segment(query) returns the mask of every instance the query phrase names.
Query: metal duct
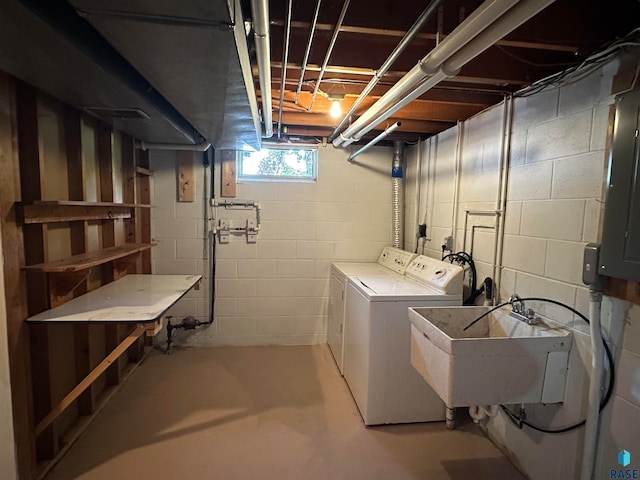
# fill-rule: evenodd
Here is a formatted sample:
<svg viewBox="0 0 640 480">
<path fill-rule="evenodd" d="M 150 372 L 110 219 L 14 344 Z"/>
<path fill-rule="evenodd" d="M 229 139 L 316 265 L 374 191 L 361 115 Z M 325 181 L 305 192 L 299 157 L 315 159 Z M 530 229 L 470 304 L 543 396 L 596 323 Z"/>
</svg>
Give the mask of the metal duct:
<svg viewBox="0 0 640 480">
<path fill-rule="evenodd" d="M 269 29 L 269 5 L 268 0 L 251 0 L 251 9 L 253 18 L 254 34 L 260 86 L 262 102 L 262 113 L 264 125 L 264 129 L 263 138 L 271 138 L 273 135 L 271 79 L 270 38 Z"/>
<path fill-rule="evenodd" d="M 73 7 L 68 2 L 51 2 L 44 0 L 19 0 L 28 8 L 82 53 L 97 63 L 106 71 L 139 96 L 149 102 L 162 116 L 171 125 L 189 141 L 196 144 L 201 143 L 205 137 L 162 95 L 99 33 L 83 18 L 78 15 Z"/>
<path fill-rule="evenodd" d="M 392 224 L 393 246 L 397 248 L 404 248 L 404 189 L 403 166 L 404 160 L 403 156 L 404 152 L 404 142 L 395 140 L 392 167 Z"/>
</svg>

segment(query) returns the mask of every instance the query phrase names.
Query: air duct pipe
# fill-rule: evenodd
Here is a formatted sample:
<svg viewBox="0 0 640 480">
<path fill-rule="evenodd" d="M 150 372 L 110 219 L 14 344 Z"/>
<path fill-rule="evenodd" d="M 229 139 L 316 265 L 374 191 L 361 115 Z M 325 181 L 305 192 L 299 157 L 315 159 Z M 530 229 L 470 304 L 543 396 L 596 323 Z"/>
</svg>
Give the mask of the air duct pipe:
<svg viewBox="0 0 640 480">
<path fill-rule="evenodd" d="M 555 0 L 522 0 L 519 4 L 513 0 L 495 1 L 489 0 L 482 5 L 412 69 L 355 122 L 333 142 L 333 146 L 340 146 L 347 138 L 356 141 L 382 121 L 386 119 L 398 110 L 417 98 L 446 78 L 456 75 L 464 65 L 553 2 Z"/>
<path fill-rule="evenodd" d="M 327 141 L 332 142 L 343 128 L 348 121 L 349 117 L 355 112 L 357 108 L 384 76 L 392 65 L 423 27 L 441 2 L 441 0 L 433 0 L 431 2 L 398 44 L 394 50 L 380 67 L 348 111 L 329 137 Z"/>
<path fill-rule="evenodd" d="M 397 248 L 404 248 L 404 189 L 403 164 L 404 142 L 395 140 L 392 167 L 392 224 L 393 246 Z"/>
<path fill-rule="evenodd" d="M 268 0 L 251 0 L 251 7 L 253 19 L 254 35 L 259 77 L 259 82 L 262 101 L 262 114 L 264 126 L 263 138 L 271 138 L 273 135 L 271 73 L 270 42 L 269 23 L 269 5 Z"/>
</svg>

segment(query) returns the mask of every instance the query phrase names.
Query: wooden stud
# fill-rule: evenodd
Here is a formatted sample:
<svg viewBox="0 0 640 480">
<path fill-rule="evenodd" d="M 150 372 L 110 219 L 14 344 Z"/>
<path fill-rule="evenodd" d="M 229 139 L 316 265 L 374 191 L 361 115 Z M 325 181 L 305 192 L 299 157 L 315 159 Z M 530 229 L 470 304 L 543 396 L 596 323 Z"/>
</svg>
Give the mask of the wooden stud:
<svg viewBox="0 0 640 480">
<path fill-rule="evenodd" d="M 20 172 L 22 200 L 27 202 L 42 200 L 42 177 L 44 173 L 43 160 L 43 142 L 40 130 L 38 111 L 39 107 L 38 94 L 34 88 L 19 82 L 16 92 L 17 96 L 18 144 L 20 160 Z M 33 394 L 33 413 L 36 421 L 43 417 L 52 406 L 52 397 L 51 370 L 49 352 L 49 334 L 47 325 L 30 329 L 31 375 Z M 26 265 L 47 261 L 46 240 L 46 227 L 39 225 L 28 225 L 23 228 L 23 233 Z M 46 277 L 43 273 L 27 274 L 28 315 L 33 315 L 49 308 Z M 38 459 L 54 457 L 59 447 L 56 425 L 52 424 L 36 441 L 36 454 Z"/>
<path fill-rule="evenodd" d="M 236 197 L 236 151 L 230 150 L 222 150 L 221 171 L 221 197 Z"/>
<path fill-rule="evenodd" d="M 36 473 L 36 462 L 31 374 L 31 361 L 29 353 L 29 330 L 24 320 L 27 316 L 27 298 L 25 277 L 20 268 L 24 261 L 24 251 L 22 231 L 16 222 L 14 204 L 21 196 L 19 163 L 17 139 L 17 125 L 14 80 L 0 71 L 0 222 L 2 222 L 2 241 L 5 252 L 4 259 L 4 293 L 7 305 L 7 328 L 11 383 L 11 389 L 17 465 L 19 478 L 34 478 Z"/>
<path fill-rule="evenodd" d="M 129 135 L 123 133 L 121 139 L 122 161 L 123 195 L 123 203 L 134 204 L 136 200 L 136 184 L 135 161 L 135 148 L 134 139 Z M 136 237 L 136 218 L 134 211 L 134 215 L 130 217 L 124 223 L 126 243 L 136 243 L 140 241 Z"/>
<path fill-rule="evenodd" d="M 151 223 L 150 210 L 147 208 L 143 208 L 137 211 L 140 220 L 139 223 L 141 232 L 140 243 L 151 243 Z M 148 176 L 139 176 L 137 180 L 138 184 L 136 192 L 137 196 L 137 203 L 143 205 L 148 205 L 151 203 L 150 190 L 150 180 Z M 151 274 L 151 253 L 149 250 L 142 252 L 141 269 L 141 273 Z M 138 151 L 138 164 L 140 168 L 149 169 L 149 151 Z"/>
<path fill-rule="evenodd" d="M 195 184 L 193 166 L 193 152 L 189 151 L 179 151 L 177 157 L 178 155 L 178 202 L 191 202 L 195 201 Z"/>
</svg>

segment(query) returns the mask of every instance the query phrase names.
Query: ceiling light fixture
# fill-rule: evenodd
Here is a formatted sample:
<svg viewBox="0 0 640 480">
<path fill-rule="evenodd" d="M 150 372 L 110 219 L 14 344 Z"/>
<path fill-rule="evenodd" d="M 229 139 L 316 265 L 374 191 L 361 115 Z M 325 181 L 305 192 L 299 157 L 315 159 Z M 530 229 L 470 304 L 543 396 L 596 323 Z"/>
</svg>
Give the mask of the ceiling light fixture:
<svg viewBox="0 0 640 480">
<path fill-rule="evenodd" d="M 328 94 L 328 98 L 332 103 L 329 113 L 334 118 L 339 118 L 342 114 L 342 109 L 340 103 L 344 98 L 344 94 Z"/>
</svg>

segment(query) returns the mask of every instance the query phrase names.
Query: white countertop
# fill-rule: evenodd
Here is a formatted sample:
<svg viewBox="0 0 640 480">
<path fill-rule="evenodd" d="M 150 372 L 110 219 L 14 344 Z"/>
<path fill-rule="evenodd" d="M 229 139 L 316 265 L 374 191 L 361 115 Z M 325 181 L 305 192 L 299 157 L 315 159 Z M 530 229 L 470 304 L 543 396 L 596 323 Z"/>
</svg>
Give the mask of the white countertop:
<svg viewBox="0 0 640 480">
<path fill-rule="evenodd" d="M 27 319 L 28 322 L 91 322 L 98 323 L 125 322 L 139 323 L 152 322 L 159 318 L 201 279 L 201 275 L 176 275 L 132 274 L 105 285 L 93 291 L 77 297 L 62 305 L 33 316 Z"/>
</svg>

